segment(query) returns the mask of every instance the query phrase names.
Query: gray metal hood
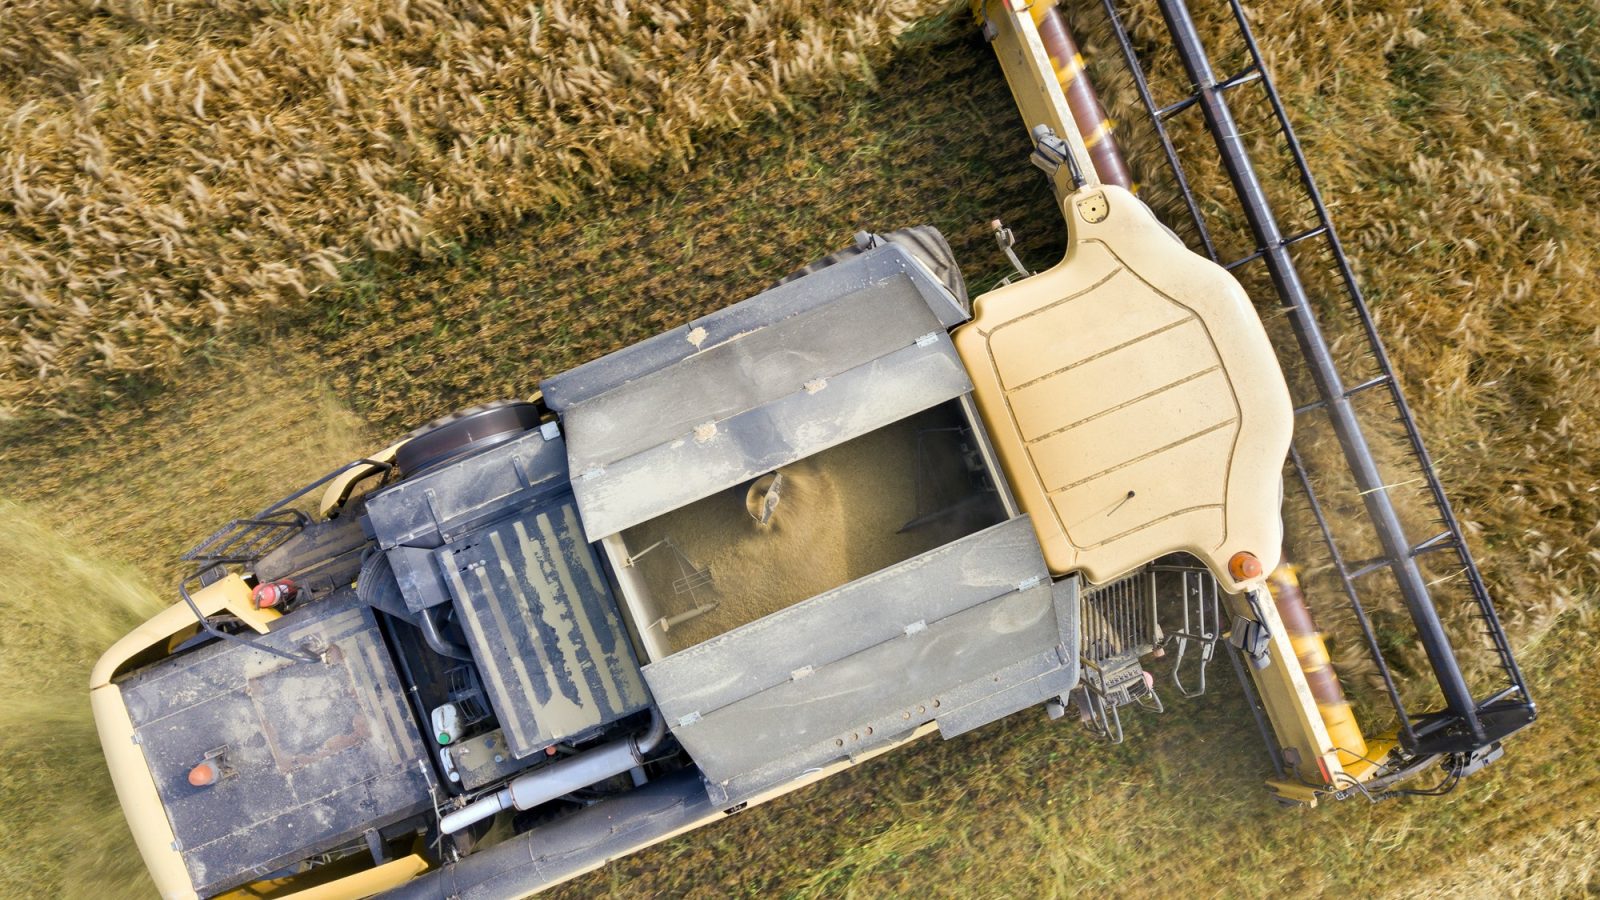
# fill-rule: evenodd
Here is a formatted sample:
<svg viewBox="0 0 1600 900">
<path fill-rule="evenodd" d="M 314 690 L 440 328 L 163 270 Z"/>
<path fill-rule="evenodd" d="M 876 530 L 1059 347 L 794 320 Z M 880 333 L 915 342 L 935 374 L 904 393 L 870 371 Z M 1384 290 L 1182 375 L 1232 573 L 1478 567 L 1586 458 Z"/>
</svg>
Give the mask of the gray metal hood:
<svg viewBox="0 0 1600 900">
<path fill-rule="evenodd" d="M 902 248 L 887 244 L 542 382 L 545 402 L 562 417 L 572 482 L 588 541 L 600 539 L 963 394 L 972 386 L 946 331 L 967 318 L 947 291 Z"/>
</svg>

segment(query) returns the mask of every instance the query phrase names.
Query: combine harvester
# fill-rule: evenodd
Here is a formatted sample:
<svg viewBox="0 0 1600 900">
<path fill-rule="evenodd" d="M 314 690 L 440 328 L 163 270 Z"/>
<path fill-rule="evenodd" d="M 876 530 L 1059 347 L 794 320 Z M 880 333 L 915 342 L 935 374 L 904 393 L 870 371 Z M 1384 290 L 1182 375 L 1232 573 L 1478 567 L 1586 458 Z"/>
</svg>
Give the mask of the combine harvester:
<svg viewBox="0 0 1600 900">
<path fill-rule="evenodd" d="M 1502 739 L 1534 720 L 1533 706 L 1238 4 L 1231 5 L 1246 69 L 1219 80 L 1183 0 L 1158 0 L 1187 94 L 1162 107 L 1112 0 L 1102 20 L 1122 52 L 1183 221 L 1163 224 L 1138 196 L 1060 12 L 990 0 L 977 8 L 1069 228 L 1065 259 L 1037 275 L 1026 270 L 971 303 L 944 239 L 927 227 L 870 236 L 748 300 L 543 382 L 535 399 L 481 406 L 434 423 L 222 529 L 185 556 L 196 565 L 176 604 L 113 646 L 92 673 L 91 701 L 120 802 L 163 896 L 516 897 L 819 780 L 935 730 L 950 738 L 1029 707 L 1079 719 L 1104 740 L 1121 740 L 1123 706 L 1162 707 L 1147 660 L 1165 653 L 1179 694 L 1198 694 L 1218 645 L 1232 661 L 1271 752 L 1270 790 L 1286 803 L 1444 791 L 1500 755 Z M 1331 563 L 1313 573 L 1338 586 L 1392 716 L 1392 730 L 1361 732 L 1282 550 L 1285 484 L 1317 528 Z M 1253 95 L 1277 125 L 1310 227 L 1286 234 L 1230 108 Z M 1222 171 L 1245 223 L 1255 250 L 1224 261 L 1184 167 L 1198 158 Z M 1422 538 L 1394 501 L 1396 467 L 1413 467 L 1440 530 Z M 1355 381 L 1329 346 L 1334 314 L 1352 318 L 1371 373 Z M 1307 286 L 1303 252 L 1315 246 L 1345 295 L 1337 310 Z M 1395 459 L 1374 455 L 1368 398 L 1399 419 Z M 1216 153 L 1179 152 L 1183 116 L 1201 116 Z M 1441 616 L 1437 590 L 1458 590 L 1467 609 Z M 1253 303 L 1234 275 L 1262 284 Z"/>
</svg>

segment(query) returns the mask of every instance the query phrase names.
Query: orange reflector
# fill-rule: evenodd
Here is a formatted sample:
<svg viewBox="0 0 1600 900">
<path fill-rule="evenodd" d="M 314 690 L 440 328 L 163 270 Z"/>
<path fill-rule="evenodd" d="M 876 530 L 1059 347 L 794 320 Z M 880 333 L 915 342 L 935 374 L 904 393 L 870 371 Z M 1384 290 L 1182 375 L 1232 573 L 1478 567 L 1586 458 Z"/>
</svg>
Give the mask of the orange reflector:
<svg viewBox="0 0 1600 900">
<path fill-rule="evenodd" d="M 276 607 L 293 598 L 298 591 L 298 587 L 289 578 L 276 581 L 259 584 L 252 590 L 252 599 L 253 605 L 260 609 L 268 609 Z"/>
<path fill-rule="evenodd" d="M 1232 556 L 1228 565 L 1229 573 L 1235 580 L 1240 582 L 1252 580 L 1261 577 L 1264 573 L 1264 569 L 1260 560 L 1253 554 L 1247 551 L 1240 551 Z"/>
<path fill-rule="evenodd" d="M 197 787 L 205 787 L 215 784 L 220 776 L 220 770 L 214 762 L 208 760 L 193 767 L 188 775 L 188 780 L 191 785 Z"/>
</svg>

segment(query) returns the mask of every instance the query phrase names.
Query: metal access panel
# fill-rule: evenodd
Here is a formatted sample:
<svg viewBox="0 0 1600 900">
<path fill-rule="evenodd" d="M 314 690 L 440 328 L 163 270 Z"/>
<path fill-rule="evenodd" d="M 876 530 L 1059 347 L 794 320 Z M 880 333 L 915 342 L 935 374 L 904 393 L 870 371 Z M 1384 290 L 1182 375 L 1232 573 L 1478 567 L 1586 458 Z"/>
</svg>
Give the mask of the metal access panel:
<svg viewBox="0 0 1600 900">
<path fill-rule="evenodd" d="M 386 551 L 408 610 L 415 612 L 450 602 L 450 591 L 438 568 L 433 550 L 521 507 L 554 495 L 569 493 L 565 445 L 554 423 L 507 442 L 400 482 L 375 494 L 367 501 L 367 518 L 379 548 Z"/>
<path fill-rule="evenodd" d="M 948 737 L 1069 691 L 1079 676 L 1076 581 L 1052 584 L 1029 520 L 1020 516 L 810 599 L 646 666 L 644 675 L 672 731 L 704 773 L 717 803 L 736 803 L 823 765 L 902 738 L 931 721 Z"/>
<path fill-rule="evenodd" d="M 122 694 L 190 877 L 199 893 L 207 896 L 358 839 L 368 829 L 382 827 L 430 808 L 425 746 L 408 710 L 394 668 L 371 611 L 346 591 L 284 617 L 271 633 L 255 639 L 260 646 L 320 653 L 321 662 L 293 661 L 232 642 L 218 641 L 136 674 L 121 683 Z M 224 772 L 219 782 L 205 788 L 189 785 L 188 771 L 210 757 Z"/>
<path fill-rule="evenodd" d="M 588 537 L 594 541 L 966 393 L 972 386 L 946 331 L 966 318 L 949 293 L 900 247 L 887 244 L 541 383 L 545 403 L 562 415 L 574 488 Z"/>
<path fill-rule="evenodd" d="M 592 547 L 585 542 L 572 495 L 564 491 L 491 526 L 475 531 L 435 552 L 511 754 L 521 759 L 559 741 L 584 738 L 622 717 L 647 708 L 649 699 L 613 594 Z"/>
</svg>

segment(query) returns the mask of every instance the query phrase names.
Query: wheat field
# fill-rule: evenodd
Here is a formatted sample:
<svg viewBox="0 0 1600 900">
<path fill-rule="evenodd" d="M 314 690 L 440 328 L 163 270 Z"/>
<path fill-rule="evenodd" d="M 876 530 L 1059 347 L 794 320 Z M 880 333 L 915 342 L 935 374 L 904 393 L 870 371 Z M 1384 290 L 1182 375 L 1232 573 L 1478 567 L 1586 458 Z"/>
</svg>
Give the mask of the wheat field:
<svg viewBox="0 0 1600 900">
<path fill-rule="evenodd" d="M 742 298 L 863 229 L 932 222 L 948 234 L 975 294 L 1007 271 L 984 225 L 997 215 L 1018 231 L 1023 259 L 1040 268 L 1060 253 L 1060 219 L 1020 148 L 1022 133 L 996 65 L 963 16 L 945 4 L 794 3 L 761 6 L 593 6 L 37 3 L 0 8 L 0 358 L 0 471 L 6 528 L 0 531 L 0 704 L 7 713 L 6 832 L 26 835 L 0 861 L 0 896 L 138 896 L 142 889 L 92 747 L 80 685 L 96 647 L 149 604 L 170 599 L 176 554 L 214 526 L 431 417 L 484 399 L 527 394 L 539 379 Z M 1600 890 L 1600 766 L 1592 761 L 1600 698 L 1588 658 L 1600 582 L 1600 292 L 1594 280 L 1600 237 L 1600 12 L 1588 0 L 1510 0 L 1466 6 L 1438 0 L 1252 4 L 1253 21 L 1436 461 L 1541 706 L 1541 719 L 1493 766 L 1447 798 L 1281 811 L 1260 790 L 1266 759 L 1225 668 L 1211 696 L 1130 721 L 1129 743 L 1110 749 L 1027 712 L 953 742 L 927 741 L 719 825 L 616 863 L 560 891 L 562 896 L 1063 896 L 1095 891 L 1144 896 L 1183 886 L 1221 896 L 1346 892 L 1419 897 L 1575 896 Z M 1071 13 L 1157 209 L 1166 203 L 1114 58 L 1089 3 Z M 1153 5 L 1135 2 L 1131 21 L 1142 52 L 1164 53 Z M 1359 681 L 1362 664 L 1323 594 L 1341 666 Z M 1226 6 L 1191 0 L 1210 35 Z M 63 631 L 62 607 L 93 626 Z"/>
<path fill-rule="evenodd" d="M 8 3 L 0 12 L 0 382 L 0 415 L 39 410 L 70 414 L 120 380 L 168 376 L 196 342 L 337 287 L 344 267 L 361 258 L 428 259 L 474 235 L 566 203 L 627 173 L 689 164 L 697 134 L 728 130 L 844 81 L 867 78 L 894 36 L 934 6 L 925 2 L 634 3 L 394 2 L 328 3 L 44 2 Z"/>
</svg>

